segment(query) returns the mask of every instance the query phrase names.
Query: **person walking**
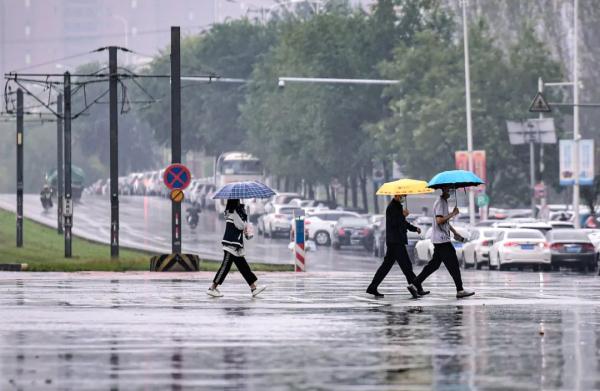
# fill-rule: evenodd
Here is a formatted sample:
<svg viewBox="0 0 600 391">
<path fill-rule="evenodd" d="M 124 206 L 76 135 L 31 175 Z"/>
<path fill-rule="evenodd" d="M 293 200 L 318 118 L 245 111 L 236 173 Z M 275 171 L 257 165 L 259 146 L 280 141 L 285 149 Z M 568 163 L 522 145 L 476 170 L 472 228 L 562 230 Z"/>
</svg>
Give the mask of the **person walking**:
<svg viewBox="0 0 600 391">
<path fill-rule="evenodd" d="M 407 230 L 414 232 L 422 233 L 419 227 L 414 226 L 406 221 L 409 211 L 402 206 L 402 196 L 396 195 L 391 201 L 386 209 L 386 245 L 387 249 L 382 263 L 375 274 L 366 292 L 377 297 L 385 297 L 378 291 L 378 287 L 387 275 L 394 263 L 397 261 L 409 284 L 415 284 L 416 275 L 413 271 L 411 262 L 406 248 L 407 242 Z M 416 284 L 416 291 L 418 295 L 425 295 L 430 293 L 421 289 L 419 284 Z"/>
<path fill-rule="evenodd" d="M 265 290 L 266 286 L 256 285 L 257 278 L 250 268 L 245 258 L 244 245 L 244 237 L 251 239 L 251 233 L 247 228 L 247 216 L 245 212 L 244 205 L 240 203 L 240 199 L 228 199 L 224 213 L 225 215 L 226 227 L 222 241 L 224 256 L 222 263 L 207 292 L 208 295 L 214 297 L 221 297 L 224 295 L 218 290 L 218 286 L 222 284 L 230 270 L 232 263 L 234 263 L 250 287 L 252 296 L 255 297 Z"/>
<path fill-rule="evenodd" d="M 434 221 L 432 228 L 432 240 L 434 247 L 434 253 L 432 258 L 415 279 L 407 288 L 416 299 L 419 295 L 419 290 L 422 290 L 422 284 L 429 275 L 436 271 L 443 262 L 454 281 L 457 291 L 456 298 L 462 298 L 474 295 L 475 292 L 464 290 L 462 282 L 458 259 L 450 238 L 450 231 L 454 234 L 455 239 L 459 241 L 464 241 L 464 239 L 448 222 L 460 213 L 456 206 L 451 213 L 449 210 L 447 201 L 450 195 L 448 186 L 441 187 L 442 193 L 433 205 Z"/>
</svg>

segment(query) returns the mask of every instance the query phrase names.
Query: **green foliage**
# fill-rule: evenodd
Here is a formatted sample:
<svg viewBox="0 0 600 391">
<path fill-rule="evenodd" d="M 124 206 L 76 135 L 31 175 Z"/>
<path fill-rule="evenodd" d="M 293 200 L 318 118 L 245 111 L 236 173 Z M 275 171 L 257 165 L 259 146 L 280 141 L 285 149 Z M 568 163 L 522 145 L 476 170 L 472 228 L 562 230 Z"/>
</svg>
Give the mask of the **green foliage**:
<svg viewBox="0 0 600 391">
<path fill-rule="evenodd" d="M 201 150 L 210 155 L 217 155 L 223 151 L 239 149 L 243 144 L 247 133 L 245 127 L 238 123 L 239 107 L 245 96 L 245 84 L 209 83 L 182 81 L 182 143 L 185 150 Z M 203 35 L 189 37 L 183 40 L 181 48 L 182 54 L 182 75 L 217 75 L 226 78 L 248 78 L 254 65 L 276 40 L 277 28 L 273 23 L 265 26 L 253 24 L 246 20 L 239 20 L 213 26 L 211 30 Z M 157 140 L 165 145 L 170 139 L 170 88 L 168 80 L 145 79 L 144 86 L 155 96 L 163 99 L 142 112 L 142 118 L 150 124 Z M 149 74 L 170 74 L 169 53 L 165 53 L 152 62 L 148 70 Z"/>
</svg>

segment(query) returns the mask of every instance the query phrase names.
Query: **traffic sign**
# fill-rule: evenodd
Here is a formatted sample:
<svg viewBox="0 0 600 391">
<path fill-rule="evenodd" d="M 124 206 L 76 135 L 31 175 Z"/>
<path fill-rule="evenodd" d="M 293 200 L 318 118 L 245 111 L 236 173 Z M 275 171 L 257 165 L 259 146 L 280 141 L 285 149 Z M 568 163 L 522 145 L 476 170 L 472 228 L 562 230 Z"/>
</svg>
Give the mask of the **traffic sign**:
<svg viewBox="0 0 600 391">
<path fill-rule="evenodd" d="M 538 92 L 534 98 L 529 108 L 529 112 L 551 112 L 551 109 L 541 92 Z"/>
<path fill-rule="evenodd" d="M 477 206 L 480 207 L 484 207 L 488 205 L 490 200 L 488 195 L 484 193 L 482 193 L 477 196 Z"/>
<path fill-rule="evenodd" d="M 182 164 L 176 163 L 167 167 L 164 172 L 163 176 L 163 180 L 165 184 L 170 190 L 177 189 L 184 189 L 188 187 L 190 183 L 191 179 L 191 174 L 188 168 Z"/>
<path fill-rule="evenodd" d="M 173 189 L 170 194 L 170 197 L 172 201 L 177 202 L 179 203 L 183 201 L 184 197 L 184 193 L 183 192 L 181 189 Z"/>
</svg>

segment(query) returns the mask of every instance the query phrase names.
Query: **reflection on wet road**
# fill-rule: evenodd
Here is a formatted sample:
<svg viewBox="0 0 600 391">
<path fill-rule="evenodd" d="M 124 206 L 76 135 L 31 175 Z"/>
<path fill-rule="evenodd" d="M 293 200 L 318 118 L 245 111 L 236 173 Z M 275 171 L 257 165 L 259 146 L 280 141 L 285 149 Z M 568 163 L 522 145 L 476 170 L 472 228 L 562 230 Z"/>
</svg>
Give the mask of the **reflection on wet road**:
<svg viewBox="0 0 600 391">
<path fill-rule="evenodd" d="M 171 249 L 171 201 L 158 197 L 124 196 L 120 198 L 120 245 L 132 248 L 139 248 L 152 251 L 170 253 Z M 108 197 L 92 196 L 85 196 L 80 202 L 75 204 L 73 233 L 78 236 L 109 244 L 110 232 L 110 203 Z M 381 261 L 360 248 L 337 251 L 329 247 L 319 247 L 317 251 L 307 253 L 307 271 L 374 271 Z M 183 224 L 182 248 L 184 252 L 196 253 L 205 258 L 221 260 L 222 256 L 220 243 L 224 230 L 224 222 L 218 218 L 214 211 L 204 211 L 200 216 L 199 226 L 192 231 L 187 224 Z M 247 257 L 250 262 L 260 262 L 280 264 L 293 264 L 292 252 L 288 248 L 289 241 L 285 238 L 268 239 L 258 236 L 247 242 Z M 38 195 L 24 195 L 24 216 L 56 228 L 56 208 L 45 212 L 42 207 Z M 16 210 L 16 196 L 3 194 L 0 198 L 0 207 L 12 211 Z M 184 215 L 188 204 L 184 204 L 182 208 Z"/>
<path fill-rule="evenodd" d="M 381 287 L 387 297 L 377 300 L 362 293 L 372 275 L 365 273 L 264 273 L 258 278 L 270 285 L 262 297 L 253 300 L 238 273 L 232 274 L 223 285 L 224 298 L 214 300 L 205 295 L 212 273 L 175 274 L 129 273 L 0 273 L 0 389 L 108 389 L 112 390 L 147 389 L 355 389 L 426 390 L 537 389 L 591 390 L 600 388 L 600 339 L 597 334 L 600 323 L 600 287 L 596 276 L 510 272 L 496 273 L 473 271 L 464 274 L 465 286 L 477 290 L 476 297 L 456 301 L 451 281 L 446 272 L 435 273 L 427 285 L 433 294 L 417 300 L 410 299 L 401 277 L 392 274 Z"/>
</svg>

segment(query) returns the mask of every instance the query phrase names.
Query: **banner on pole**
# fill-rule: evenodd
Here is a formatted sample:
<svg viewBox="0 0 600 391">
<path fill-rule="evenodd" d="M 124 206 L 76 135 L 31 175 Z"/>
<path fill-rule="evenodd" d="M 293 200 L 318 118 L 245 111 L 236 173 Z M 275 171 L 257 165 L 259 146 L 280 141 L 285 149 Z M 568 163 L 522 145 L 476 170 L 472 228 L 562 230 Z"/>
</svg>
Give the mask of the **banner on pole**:
<svg viewBox="0 0 600 391">
<path fill-rule="evenodd" d="M 559 140 L 559 183 L 563 186 L 572 186 L 575 182 L 575 165 L 574 156 L 575 140 Z M 579 140 L 579 158 L 580 162 L 579 181 L 579 185 L 592 185 L 594 177 L 594 140 L 589 139 Z"/>
<path fill-rule="evenodd" d="M 472 152 L 473 156 L 473 172 L 486 183 L 486 173 L 486 150 L 476 150 Z M 456 169 L 463 170 L 469 170 L 468 159 L 468 151 L 455 151 L 455 159 Z M 485 193 L 485 185 L 482 185 L 472 188 L 474 192 L 481 193 Z"/>
</svg>

